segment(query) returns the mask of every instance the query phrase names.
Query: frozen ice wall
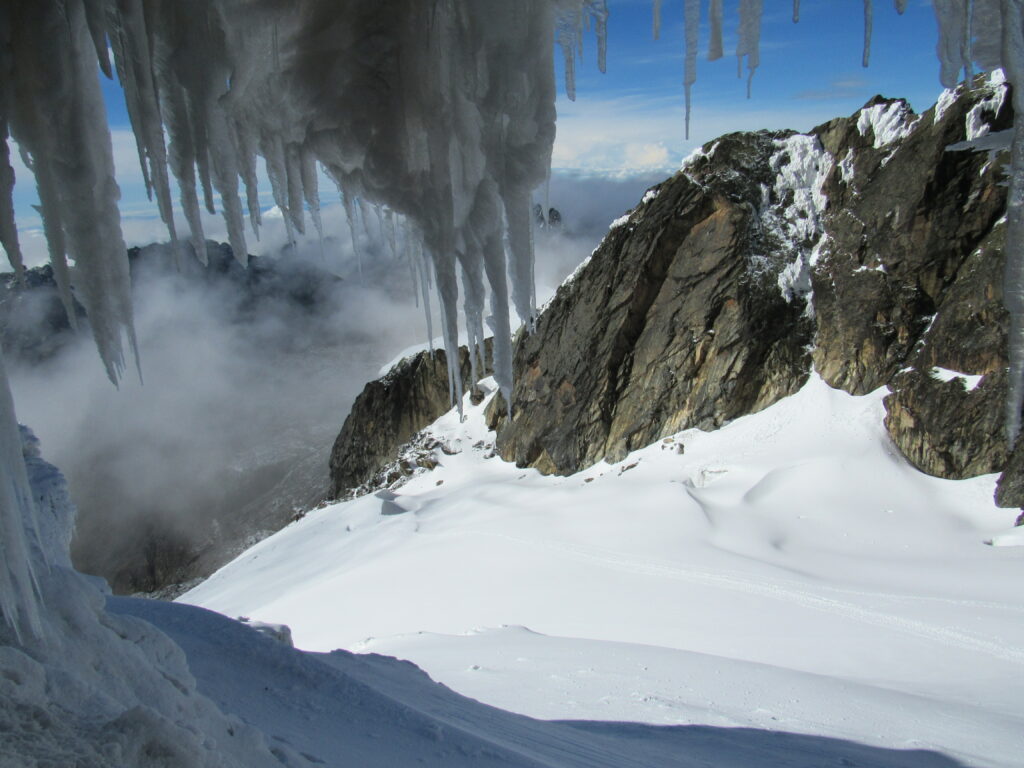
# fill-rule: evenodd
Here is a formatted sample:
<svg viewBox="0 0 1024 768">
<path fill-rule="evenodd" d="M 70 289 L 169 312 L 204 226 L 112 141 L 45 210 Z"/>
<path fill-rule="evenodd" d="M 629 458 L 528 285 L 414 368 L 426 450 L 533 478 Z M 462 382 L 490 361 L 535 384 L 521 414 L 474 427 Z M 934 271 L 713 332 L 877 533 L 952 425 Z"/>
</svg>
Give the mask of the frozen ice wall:
<svg viewBox="0 0 1024 768">
<path fill-rule="evenodd" d="M 409 254 L 427 254 L 441 302 L 444 336 L 453 345 L 460 289 L 471 340 L 482 340 L 485 314 L 497 337 L 500 379 L 510 387 L 509 296 L 521 320 L 530 323 L 534 310 L 530 193 L 547 178 L 555 122 L 552 53 L 556 30 L 570 69 L 590 21 L 603 37 L 605 0 L 522 0 L 512 3 L 466 0 L 366 2 L 359 0 L 326 0 L 298 4 L 282 0 L 56 0 L 46 3 L 12 0 L 0 12 L 0 133 L 16 138 L 35 173 L 52 260 L 68 297 L 71 284 L 86 304 L 109 375 L 116 382 L 124 367 L 123 341 L 133 342 L 130 305 L 106 123 L 96 77 L 96 61 L 109 74 L 108 41 L 124 89 L 146 183 L 174 240 L 172 176 L 197 254 L 205 256 L 200 207 L 222 210 L 235 254 L 246 255 L 245 212 L 255 233 L 259 226 L 255 169 L 257 156 L 265 159 L 273 195 L 293 231 L 304 232 L 308 218 L 319 231 L 318 162 L 336 183 L 349 212 L 369 202 L 382 207 L 403 232 Z M 12 177 L 6 155 L 0 158 L 0 238 L 13 263 L 19 262 L 16 230 L 7 225 Z"/>
</svg>

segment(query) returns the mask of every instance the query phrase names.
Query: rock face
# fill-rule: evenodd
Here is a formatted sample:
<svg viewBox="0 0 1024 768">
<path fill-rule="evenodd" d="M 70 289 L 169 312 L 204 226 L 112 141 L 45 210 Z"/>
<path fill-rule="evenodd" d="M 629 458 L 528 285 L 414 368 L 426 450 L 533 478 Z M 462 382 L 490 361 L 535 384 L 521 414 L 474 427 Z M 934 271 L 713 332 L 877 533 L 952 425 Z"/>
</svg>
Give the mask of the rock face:
<svg viewBox="0 0 1024 768">
<path fill-rule="evenodd" d="M 798 389 L 807 376 L 812 325 L 804 316 L 804 300 L 787 301 L 776 284 L 782 264 L 764 257 L 769 239 L 758 213 L 761 186 L 771 180 L 770 160 L 780 136 L 766 133 L 726 136 L 715 149 L 715 163 L 706 162 L 694 177 L 683 172 L 652 190 L 627 221 L 614 228 L 589 263 L 559 293 L 540 319 L 535 333 L 523 338 L 516 350 L 512 421 L 499 433 L 498 450 L 505 458 L 549 472 L 570 473 L 604 458 L 613 460 L 664 435 L 693 425 L 710 430 L 735 417 L 759 409 Z"/>
<path fill-rule="evenodd" d="M 500 419 L 496 450 L 506 459 L 550 473 L 570 474 L 601 459 L 618 460 L 629 451 L 685 428 L 713 429 L 738 416 L 757 411 L 798 390 L 813 367 L 831 385 L 857 395 L 888 385 L 886 426 L 896 446 L 922 471 L 955 479 L 1004 469 L 1009 458 L 1002 426 L 1006 387 L 1006 316 L 1001 304 L 1005 152 L 953 146 L 986 136 L 989 146 L 1013 122 L 1005 84 L 978 80 L 973 88 L 947 92 L 936 106 L 919 116 L 904 101 L 875 98 L 852 117 L 835 119 L 806 134 L 760 132 L 727 135 L 689 157 L 679 173 L 648 192 L 638 207 L 615 223 L 597 252 L 561 287 L 530 335 L 522 335 L 516 344 L 512 420 Z M 1017 448 L 1018 476 L 1003 479 L 1001 501 L 1024 504 L 1024 448 Z M 366 429 L 351 419 L 338 442 L 352 441 Z"/>
<path fill-rule="evenodd" d="M 819 260 L 812 274 L 817 332 L 814 365 L 829 384 L 860 395 L 887 384 L 906 364 L 951 355 L 955 358 L 931 363 L 974 374 L 996 369 L 991 355 L 1002 356 L 1000 342 L 979 349 L 979 341 L 996 342 L 1002 331 L 999 309 L 994 317 L 985 304 L 1001 300 L 993 292 L 993 276 L 1002 272 L 991 256 L 974 265 L 972 286 L 954 288 L 961 270 L 1004 212 L 1003 161 L 991 162 L 985 153 L 946 150 L 947 146 L 963 141 L 972 110 L 990 118 L 993 131 L 1010 126 L 1009 105 L 978 110 L 978 103 L 990 100 L 992 89 L 982 85 L 978 93 L 964 95 L 941 111 L 934 108 L 918 118 L 904 102 L 870 103 L 856 118 L 834 121 L 818 129 L 838 165 L 823 188 L 829 202 Z M 933 351 L 920 359 L 914 348 L 927 339 Z M 976 340 L 967 330 L 972 321 L 986 338 Z"/>
</svg>

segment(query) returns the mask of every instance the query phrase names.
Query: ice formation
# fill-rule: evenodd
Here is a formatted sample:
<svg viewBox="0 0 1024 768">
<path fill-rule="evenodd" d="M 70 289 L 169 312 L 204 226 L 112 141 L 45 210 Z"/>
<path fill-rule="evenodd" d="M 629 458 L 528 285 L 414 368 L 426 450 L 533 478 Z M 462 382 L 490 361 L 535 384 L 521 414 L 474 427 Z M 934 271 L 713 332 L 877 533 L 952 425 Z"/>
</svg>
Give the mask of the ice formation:
<svg viewBox="0 0 1024 768">
<path fill-rule="evenodd" d="M 455 345 L 459 291 L 471 342 L 481 344 L 486 310 L 495 333 L 498 377 L 507 394 L 511 383 L 509 294 L 519 317 L 529 325 L 535 313 L 530 194 L 547 176 L 554 131 L 555 82 L 549 59 L 556 39 L 565 53 L 567 91 L 574 93 L 573 68 L 588 26 L 596 28 L 598 65 L 604 67 L 605 0 L 526 0 L 515 5 L 459 1 L 368 4 L 354 0 L 312 3 L 219 1 L 65 0 L 41 4 L 25 1 L 8 3 L 0 14 L 2 62 L 0 127 L 16 139 L 36 177 L 51 258 L 69 308 L 71 287 L 86 306 L 109 377 L 116 382 L 125 367 L 124 341 L 134 346 L 127 272 L 105 114 L 96 76 L 96 59 L 109 76 L 108 40 L 136 139 L 145 182 L 175 242 L 171 180 L 175 178 L 194 252 L 206 260 L 200 210 L 222 209 L 233 250 L 243 262 L 246 255 L 245 212 L 255 232 L 260 224 L 255 170 L 258 156 L 265 161 L 273 197 L 291 231 L 303 233 L 307 213 L 319 231 L 318 163 L 336 183 L 352 223 L 370 202 L 396 215 L 412 253 L 426 255 L 441 304 L 442 336 Z M 0 240 L 16 266 L 21 262 L 10 210 L 13 175 L 5 154 L 0 159 Z"/>
</svg>

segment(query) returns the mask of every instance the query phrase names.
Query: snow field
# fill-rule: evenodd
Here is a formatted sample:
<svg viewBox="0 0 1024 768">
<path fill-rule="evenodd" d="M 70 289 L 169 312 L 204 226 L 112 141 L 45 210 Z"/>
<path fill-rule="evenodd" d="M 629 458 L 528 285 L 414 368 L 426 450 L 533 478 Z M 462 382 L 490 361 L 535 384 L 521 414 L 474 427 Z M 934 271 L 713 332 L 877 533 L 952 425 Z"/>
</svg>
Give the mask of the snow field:
<svg viewBox="0 0 1024 768">
<path fill-rule="evenodd" d="M 407 658 L 456 691 L 503 708 L 541 718 L 739 726 L 842 738 L 882 747 L 936 749 L 970 765 L 1015 766 L 1024 743 L 1024 604 L 1018 591 L 1024 572 L 1022 549 L 985 545 L 1020 543 L 1012 527 L 1014 512 L 992 506 L 993 476 L 958 482 L 929 478 L 910 467 L 890 444 L 882 426 L 884 389 L 859 399 L 834 390 L 814 375 L 799 394 L 710 434 L 691 429 L 636 452 L 617 465 L 599 464 L 569 478 L 545 477 L 489 456 L 483 407 L 465 403 L 465 422 L 452 411 L 429 429 L 458 452 L 397 490 L 393 500 L 370 495 L 318 510 L 247 552 L 182 599 L 229 615 L 289 624 L 300 649 L 372 651 Z"/>
</svg>

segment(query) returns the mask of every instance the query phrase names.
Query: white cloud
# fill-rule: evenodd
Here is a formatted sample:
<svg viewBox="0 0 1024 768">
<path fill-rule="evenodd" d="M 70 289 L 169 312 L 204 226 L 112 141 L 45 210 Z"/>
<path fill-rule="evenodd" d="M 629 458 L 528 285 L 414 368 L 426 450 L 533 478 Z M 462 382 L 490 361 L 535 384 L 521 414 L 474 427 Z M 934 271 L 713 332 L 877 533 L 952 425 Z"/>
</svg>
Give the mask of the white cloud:
<svg viewBox="0 0 1024 768">
<path fill-rule="evenodd" d="M 582 95 L 577 102 L 559 102 L 558 132 L 553 153 L 553 167 L 560 169 L 576 169 L 591 172 L 626 173 L 659 169 L 673 171 L 692 149 L 729 132 L 766 129 L 771 130 L 791 129 L 805 131 L 840 114 L 852 113 L 860 104 L 855 99 L 849 104 L 837 105 L 835 101 L 819 103 L 809 99 L 793 99 L 785 101 L 757 100 L 697 100 L 692 111 L 690 140 L 685 139 L 685 114 L 681 94 L 655 98 L 628 96 L 596 100 Z"/>
</svg>

